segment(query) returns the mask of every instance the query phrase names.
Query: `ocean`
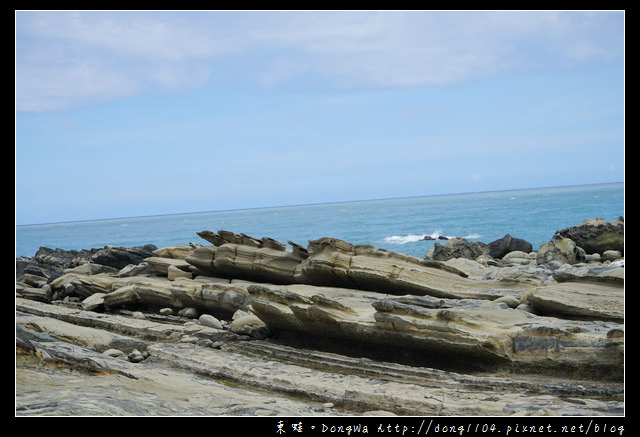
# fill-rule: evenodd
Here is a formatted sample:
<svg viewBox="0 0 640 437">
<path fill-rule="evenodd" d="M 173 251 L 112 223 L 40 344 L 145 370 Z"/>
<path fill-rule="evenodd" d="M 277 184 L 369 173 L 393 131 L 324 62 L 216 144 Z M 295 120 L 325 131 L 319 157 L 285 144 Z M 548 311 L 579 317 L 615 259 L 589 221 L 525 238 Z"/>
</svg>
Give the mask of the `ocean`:
<svg viewBox="0 0 640 437">
<path fill-rule="evenodd" d="M 332 203 L 179 214 L 16 226 L 16 256 L 33 256 L 41 246 L 53 249 L 78 250 L 103 247 L 109 245 L 129 247 L 150 244 L 160 247 L 193 243 L 209 245 L 196 232 L 225 230 L 249 235 L 256 238 L 269 237 L 284 243 L 289 241 L 306 246 L 308 241 L 326 237 L 338 238 L 353 244 L 366 244 L 422 258 L 437 241 L 424 241 L 425 236 L 463 237 L 471 241 L 492 242 L 507 234 L 529 241 L 535 249 L 549 241 L 557 230 L 576 225 L 589 218 L 601 217 L 606 220 L 614 220 L 624 215 L 624 183 L 541 188 Z"/>
</svg>

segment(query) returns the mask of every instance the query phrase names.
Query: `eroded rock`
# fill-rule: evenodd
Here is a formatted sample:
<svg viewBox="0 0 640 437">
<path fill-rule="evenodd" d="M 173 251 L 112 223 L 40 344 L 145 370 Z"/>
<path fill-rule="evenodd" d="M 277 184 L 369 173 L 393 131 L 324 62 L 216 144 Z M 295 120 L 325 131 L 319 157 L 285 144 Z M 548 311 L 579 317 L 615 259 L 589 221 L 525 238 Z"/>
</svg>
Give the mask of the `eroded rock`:
<svg viewBox="0 0 640 437">
<path fill-rule="evenodd" d="M 578 246 L 582 248 L 585 252 L 590 254 L 595 253 L 603 254 L 606 250 L 615 250 L 624 253 L 624 221 L 621 216 L 618 220 L 612 221 L 608 221 L 598 218 L 586 220 L 579 225 L 563 229 L 556 232 L 558 236 L 571 239 Z"/>
<path fill-rule="evenodd" d="M 198 234 L 214 245 L 194 245 L 148 250 L 140 260 L 112 254 L 113 259 L 133 261 L 121 268 L 96 263 L 95 252 L 69 253 L 43 250 L 39 260 L 22 260 L 16 284 L 18 324 L 17 350 L 49 362 L 60 362 L 95 373 L 126 372 L 112 361 L 146 367 L 159 360 L 186 371 L 225 377 L 235 384 L 314 400 L 321 409 L 323 404 L 360 411 L 389 411 L 395 414 L 518 414 L 575 413 L 551 386 L 533 387 L 523 381 L 556 378 L 581 396 L 581 414 L 621 414 L 620 402 L 609 401 L 623 395 L 624 355 L 624 259 L 604 250 L 598 259 L 582 257 L 584 250 L 570 238 L 558 236 L 537 254 L 511 250 L 498 262 L 481 246 L 482 262 L 460 257 L 447 260 L 420 259 L 365 245 L 355 245 L 331 237 L 314 240 L 306 247 L 288 241 L 291 249 L 274 240 L 223 231 Z M 600 383 L 609 390 L 606 402 L 584 392 L 583 387 Z M 369 388 L 383 386 L 362 374 L 384 378 L 385 396 Z M 498 379 L 475 378 L 476 372 L 501 372 Z M 58 258 L 65 268 L 47 263 L 48 274 L 37 267 Z M 403 365 L 409 364 L 421 377 L 413 379 Z M 432 394 L 418 400 L 406 390 Z M 388 384 L 390 375 L 402 368 L 402 376 Z M 461 397 L 460 380 L 471 381 Z M 122 404 L 113 411 L 130 411 L 130 404 Z M 252 413 L 273 410 L 248 407 Z M 117 249 L 117 254 L 133 252 Z"/>
</svg>

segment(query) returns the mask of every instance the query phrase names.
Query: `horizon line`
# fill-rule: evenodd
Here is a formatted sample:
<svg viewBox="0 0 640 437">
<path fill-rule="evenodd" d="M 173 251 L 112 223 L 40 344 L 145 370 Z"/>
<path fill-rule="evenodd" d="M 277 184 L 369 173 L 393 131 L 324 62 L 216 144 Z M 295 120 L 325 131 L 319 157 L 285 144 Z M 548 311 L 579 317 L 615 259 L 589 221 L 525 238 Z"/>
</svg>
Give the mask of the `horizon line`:
<svg viewBox="0 0 640 437">
<path fill-rule="evenodd" d="M 471 191 L 467 192 L 447 193 L 423 195 L 392 197 L 363 199 L 339 201 L 334 201 L 285 205 L 280 205 L 225 209 L 204 211 L 182 212 L 133 216 L 114 217 L 64 221 L 21 224 L 16 224 L 15 227 L 63 224 L 86 222 L 116 220 L 138 218 L 161 217 L 165 216 L 180 215 L 202 214 L 211 213 L 255 210 L 277 208 L 323 205 L 387 200 L 445 196 L 487 193 L 495 193 L 513 191 L 521 191 L 543 189 L 565 188 L 589 186 L 624 184 L 624 180 L 617 182 L 609 182 L 552 186 L 521 188 L 480 191 L 475 192 Z"/>
</svg>

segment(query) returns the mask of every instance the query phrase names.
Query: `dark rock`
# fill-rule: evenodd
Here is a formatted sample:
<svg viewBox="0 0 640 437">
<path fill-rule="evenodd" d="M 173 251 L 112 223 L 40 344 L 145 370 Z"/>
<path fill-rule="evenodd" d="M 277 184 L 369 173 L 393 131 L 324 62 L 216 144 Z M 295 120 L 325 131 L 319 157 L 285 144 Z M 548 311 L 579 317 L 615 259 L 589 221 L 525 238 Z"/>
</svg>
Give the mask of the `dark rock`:
<svg viewBox="0 0 640 437">
<path fill-rule="evenodd" d="M 489 255 L 495 259 L 500 259 L 508 253 L 515 251 L 519 251 L 529 253 L 533 250 L 532 244 L 527 241 L 522 239 L 514 238 L 511 235 L 507 234 L 503 237 L 490 243 L 489 244 Z"/>
<path fill-rule="evenodd" d="M 38 262 L 64 269 L 76 267 L 89 262 L 92 255 L 101 249 L 92 249 L 78 251 L 74 250 L 52 249 L 45 247 L 40 247 L 34 258 Z"/>
<path fill-rule="evenodd" d="M 556 236 L 558 236 L 571 239 L 588 254 L 596 253 L 601 254 L 607 250 L 616 250 L 624 254 L 624 220 L 621 216 L 617 221 L 606 221 L 601 218 L 589 219 L 578 225 L 560 230 L 556 232 Z"/>
<path fill-rule="evenodd" d="M 16 278 L 18 279 L 28 275 L 38 276 L 49 282 L 57 278 L 63 274 L 65 269 L 74 268 L 89 263 L 91 256 L 99 249 L 84 250 L 78 251 L 74 250 L 52 249 L 42 246 L 36 253 L 34 257 L 21 257 L 16 259 Z"/>
<path fill-rule="evenodd" d="M 487 244 L 479 242 L 470 242 L 465 239 L 450 239 L 447 243 L 443 244 L 436 243 L 433 252 L 432 259 L 438 261 L 446 261 L 453 258 L 460 258 L 475 259 L 480 256 L 488 254 L 489 248 Z"/>
<path fill-rule="evenodd" d="M 146 258 L 154 256 L 153 251 L 157 249 L 157 247 L 151 244 L 147 245 L 129 248 L 125 247 L 107 246 L 103 249 L 99 250 L 91 256 L 91 262 L 113 267 L 120 270 L 130 264 L 136 265 L 140 263 Z"/>
<path fill-rule="evenodd" d="M 146 258 L 154 255 L 153 251 L 158 249 L 155 245 L 150 244 L 131 248 L 124 247 L 108 246 L 102 248 L 85 249 L 78 251 L 74 250 L 52 249 L 45 247 L 40 247 L 34 258 L 21 258 L 16 261 L 17 270 L 16 276 L 26 273 L 32 273 L 52 279 L 61 275 L 64 270 L 91 263 L 121 269 L 130 264 L 137 265 Z"/>
<path fill-rule="evenodd" d="M 197 235 L 216 246 L 219 246 L 228 242 L 224 240 L 224 239 L 217 234 L 211 231 L 205 230 L 204 231 L 198 232 L 197 231 Z"/>
<path fill-rule="evenodd" d="M 48 282 L 62 275 L 63 273 L 63 268 L 58 266 L 42 263 L 34 258 L 20 258 L 16 260 L 16 278 L 21 278 L 27 275 L 31 275 L 39 277 Z"/>
</svg>

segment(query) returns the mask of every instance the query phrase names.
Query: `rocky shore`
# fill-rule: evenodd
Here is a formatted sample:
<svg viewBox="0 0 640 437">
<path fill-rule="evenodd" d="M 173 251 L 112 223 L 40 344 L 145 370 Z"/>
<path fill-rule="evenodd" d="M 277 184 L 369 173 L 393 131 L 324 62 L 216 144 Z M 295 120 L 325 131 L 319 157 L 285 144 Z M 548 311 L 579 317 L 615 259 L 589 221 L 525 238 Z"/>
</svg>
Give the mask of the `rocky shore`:
<svg viewBox="0 0 640 437">
<path fill-rule="evenodd" d="M 431 415 L 454 416 L 624 416 L 624 220 L 614 221 L 594 219 L 557 232 L 549 242 L 534 250 L 530 243 L 509 235 L 488 244 L 457 239 L 435 244 L 423 259 L 331 238 L 320 238 L 303 245 L 223 231 L 197 233 L 203 242 L 170 247 L 108 247 L 71 251 L 41 247 L 34 257 L 16 259 L 16 416 L 182 416 Z"/>
</svg>

